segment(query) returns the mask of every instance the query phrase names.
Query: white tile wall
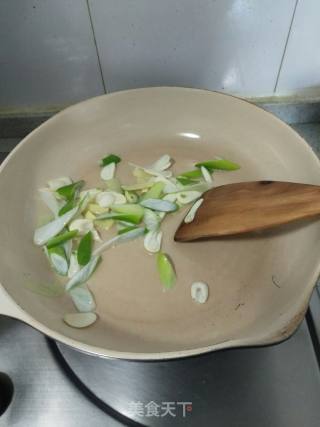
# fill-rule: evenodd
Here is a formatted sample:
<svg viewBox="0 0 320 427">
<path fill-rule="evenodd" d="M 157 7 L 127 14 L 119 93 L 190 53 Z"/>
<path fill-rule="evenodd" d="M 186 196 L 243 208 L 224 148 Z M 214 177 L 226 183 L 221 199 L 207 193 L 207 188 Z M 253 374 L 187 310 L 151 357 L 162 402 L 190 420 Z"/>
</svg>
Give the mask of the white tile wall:
<svg viewBox="0 0 320 427">
<path fill-rule="evenodd" d="M 275 4 L 268 0 L 163 0 L 159 1 L 145 0 L 89 0 L 106 86 L 109 91 L 142 86 L 165 85 L 193 86 L 249 95 L 264 95 L 273 93 L 279 68 L 295 5 L 295 0 L 280 0 Z"/>
<path fill-rule="evenodd" d="M 43 107 L 72 103 L 82 99 L 103 93 L 103 88 L 93 36 L 91 29 L 86 0 L 0 0 L 0 108 Z"/>
<path fill-rule="evenodd" d="M 309 88 L 314 92 L 320 92 L 320 0 L 299 0 L 291 30 L 286 51 L 277 86 L 277 93 L 296 92 Z"/>
<path fill-rule="evenodd" d="M 277 82 L 276 93 L 281 94 L 310 88 L 320 93 L 320 27 L 318 20 L 320 13 L 320 0 L 281 0 L 275 3 L 268 0 L 82 0 L 0 0 L 0 110 L 19 109 L 26 107 L 45 109 L 70 103 L 103 93 L 104 89 L 95 42 L 95 34 L 105 83 L 108 91 L 136 87 L 158 85 L 192 86 L 235 93 L 244 96 L 272 96 Z M 93 34 L 87 2 L 89 3 L 94 30 Z"/>
</svg>

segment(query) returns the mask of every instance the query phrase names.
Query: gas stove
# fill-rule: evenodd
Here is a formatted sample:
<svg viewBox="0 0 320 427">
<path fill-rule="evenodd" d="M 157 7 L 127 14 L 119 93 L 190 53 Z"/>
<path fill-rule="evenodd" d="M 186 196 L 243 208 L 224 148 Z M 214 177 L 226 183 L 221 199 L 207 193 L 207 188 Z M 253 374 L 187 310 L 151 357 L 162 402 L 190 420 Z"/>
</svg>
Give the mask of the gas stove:
<svg viewBox="0 0 320 427">
<path fill-rule="evenodd" d="M 88 427 L 135 425 L 156 426 L 199 426 L 216 425 L 220 427 L 240 426 L 279 427 L 318 427 L 320 419 L 320 293 L 317 287 L 314 292 L 306 318 L 296 333 L 286 341 L 278 345 L 266 347 L 228 350 L 180 360 L 159 362 L 135 362 L 103 359 L 81 353 L 49 339 L 30 327 L 16 320 L 0 316 L 0 371 L 9 375 L 14 385 L 13 399 L 6 411 L 0 418 L 0 426 L 31 427 Z M 317 151 L 320 146 L 320 132 L 318 124 L 296 127 Z M 19 139 L 0 139 L 0 161 Z"/>
</svg>

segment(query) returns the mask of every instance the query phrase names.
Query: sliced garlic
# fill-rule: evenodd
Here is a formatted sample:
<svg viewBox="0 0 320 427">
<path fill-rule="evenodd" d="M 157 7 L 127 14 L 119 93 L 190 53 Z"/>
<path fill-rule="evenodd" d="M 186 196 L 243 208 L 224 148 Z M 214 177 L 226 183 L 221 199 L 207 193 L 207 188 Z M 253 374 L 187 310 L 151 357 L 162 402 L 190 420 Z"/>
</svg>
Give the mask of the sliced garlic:
<svg viewBox="0 0 320 427">
<path fill-rule="evenodd" d="M 109 211 L 109 209 L 107 208 L 103 208 L 97 204 L 93 203 L 92 203 L 87 206 L 88 210 L 95 215 L 100 215 Z"/>
<path fill-rule="evenodd" d="M 125 195 L 122 194 L 118 192 L 113 191 L 109 192 L 113 195 L 114 199 L 114 204 L 123 204 L 127 203 L 127 199 L 126 199 Z"/>
<path fill-rule="evenodd" d="M 96 217 L 89 209 L 85 214 L 85 219 L 91 220 L 91 221 L 95 219 Z"/>
<path fill-rule="evenodd" d="M 209 289 L 207 284 L 203 282 L 193 282 L 191 286 L 191 296 L 194 301 L 201 304 L 205 303 L 207 301 L 209 294 Z"/>
<path fill-rule="evenodd" d="M 107 181 L 113 178 L 114 176 L 116 166 L 114 162 L 111 163 L 105 166 L 101 169 L 100 176 L 103 180 Z"/>
<path fill-rule="evenodd" d="M 202 197 L 195 202 L 189 211 L 184 219 L 184 222 L 187 223 L 191 223 L 194 219 L 197 211 L 201 205 L 204 199 Z"/>
<path fill-rule="evenodd" d="M 182 191 L 178 193 L 177 194 L 177 201 L 182 204 L 187 204 L 197 199 L 201 196 L 202 193 L 198 191 Z"/>
<path fill-rule="evenodd" d="M 103 192 L 99 193 L 96 197 L 96 201 L 98 205 L 102 208 L 106 208 L 109 207 L 115 203 L 115 197 L 113 193 L 108 191 L 109 192 Z"/>
<path fill-rule="evenodd" d="M 162 231 L 156 230 L 152 231 L 150 231 L 145 235 L 144 242 L 144 246 L 147 251 L 152 253 L 156 253 L 160 251 L 161 246 L 162 236 L 163 235 Z"/>
<path fill-rule="evenodd" d="M 82 235 L 83 235 L 89 232 L 89 231 L 93 231 L 94 227 L 93 223 L 91 220 L 87 219 L 83 219 L 79 218 L 74 220 L 70 223 L 69 228 L 70 231 L 74 230 L 78 230 L 79 234 Z"/>
<path fill-rule="evenodd" d="M 69 313 L 64 315 L 63 319 L 65 323 L 69 326 L 76 328 L 82 328 L 87 327 L 91 325 L 97 320 L 97 315 L 94 313 L 88 312 L 86 313 Z"/>
</svg>

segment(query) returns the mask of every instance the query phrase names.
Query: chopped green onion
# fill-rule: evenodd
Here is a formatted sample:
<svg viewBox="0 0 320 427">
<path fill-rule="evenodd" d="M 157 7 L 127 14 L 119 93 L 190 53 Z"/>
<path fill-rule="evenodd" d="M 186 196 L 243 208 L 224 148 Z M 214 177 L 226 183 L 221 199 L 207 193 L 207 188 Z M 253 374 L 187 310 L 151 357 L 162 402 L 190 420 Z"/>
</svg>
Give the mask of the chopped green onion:
<svg viewBox="0 0 320 427">
<path fill-rule="evenodd" d="M 157 182 L 143 195 L 141 200 L 154 199 L 159 199 L 161 196 L 163 192 L 163 190 L 165 186 L 164 182 Z"/>
<path fill-rule="evenodd" d="M 61 177 L 59 178 L 58 178 L 48 181 L 48 186 L 52 191 L 56 191 L 57 189 L 67 185 L 72 184 L 72 180 L 68 177 Z"/>
<path fill-rule="evenodd" d="M 159 227 L 161 220 L 161 219 L 158 213 L 153 211 L 154 210 L 148 209 L 146 208 L 144 211 L 144 216 L 143 220 L 146 226 L 147 230 L 152 231 L 156 231 Z"/>
<path fill-rule="evenodd" d="M 140 222 L 144 214 L 144 209 L 138 204 L 122 204 L 120 205 L 115 205 L 111 206 L 112 211 L 118 214 L 123 214 L 133 216 L 137 219 L 137 223 Z M 133 221 L 128 220 L 131 222 Z"/>
<path fill-rule="evenodd" d="M 87 264 L 90 260 L 92 251 L 92 232 L 90 231 L 84 235 L 80 241 L 77 253 L 77 260 L 79 264 L 79 265 L 83 266 Z"/>
<path fill-rule="evenodd" d="M 91 259 L 88 264 L 87 264 L 83 267 L 76 273 L 74 275 L 65 286 L 66 291 L 69 291 L 75 287 L 83 284 L 86 283 L 95 270 L 101 258 L 97 255 L 96 255 L 91 258 Z"/>
<path fill-rule="evenodd" d="M 69 200 L 65 205 L 61 207 L 58 213 L 58 216 L 61 216 L 75 207 L 76 203 L 75 200 Z"/>
<path fill-rule="evenodd" d="M 172 212 L 177 210 L 178 209 L 178 205 L 174 203 L 170 202 L 166 200 L 156 199 L 148 199 L 140 202 L 140 204 L 144 207 L 154 210 L 162 212 Z"/>
<path fill-rule="evenodd" d="M 120 162 L 121 160 L 122 159 L 118 156 L 114 154 L 110 154 L 102 159 L 100 165 L 103 166 L 107 166 L 109 164 L 114 163 L 116 164 Z"/>
<path fill-rule="evenodd" d="M 106 241 L 100 246 L 94 250 L 93 254 L 94 256 L 99 255 L 106 250 L 113 246 L 115 246 L 118 244 L 123 243 L 127 241 L 133 240 L 145 234 L 145 230 L 144 227 L 139 227 L 132 230 L 122 234 L 116 236 Z"/>
<path fill-rule="evenodd" d="M 187 185 L 181 188 L 177 191 L 175 193 L 177 194 L 179 192 L 184 191 L 197 191 L 202 193 L 206 191 L 210 188 L 210 185 L 206 182 L 200 182 L 196 184 Z M 174 192 L 170 192 L 170 194 L 174 193 Z"/>
<path fill-rule="evenodd" d="M 74 304 L 79 312 L 85 313 L 90 312 L 94 312 L 96 308 L 96 306 L 94 298 L 91 291 L 88 288 L 86 284 L 83 284 L 70 290 L 69 293 L 72 299 Z"/>
<path fill-rule="evenodd" d="M 59 245 L 77 236 L 78 232 L 78 230 L 71 230 L 73 231 L 68 231 L 54 237 L 48 240 L 47 245 L 46 245 L 48 249 L 50 249 L 55 246 Z"/>
<path fill-rule="evenodd" d="M 160 251 L 161 247 L 162 237 L 163 233 L 159 230 L 155 230 L 153 231 L 148 231 L 145 236 L 144 241 L 144 246 L 147 251 L 152 253 L 156 253 Z"/>
<path fill-rule="evenodd" d="M 34 237 L 34 243 L 40 246 L 45 244 L 52 238 L 62 231 L 64 227 L 68 224 L 78 211 L 77 206 L 70 211 L 54 220 L 39 228 L 35 230 Z"/>
<path fill-rule="evenodd" d="M 64 198 L 69 201 L 74 199 L 74 198 L 84 185 L 86 183 L 82 180 L 81 180 L 74 183 L 61 187 L 56 190 L 57 194 L 58 194 Z"/>
<path fill-rule="evenodd" d="M 207 183 L 211 184 L 213 180 L 212 179 L 211 173 L 213 173 L 208 170 L 208 169 L 203 166 L 202 165 L 200 169 L 204 179 Z"/>
<path fill-rule="evenodd" d="M 239 169 L 241 167 L 238 164 L 225 159 L 215 159 L 213 160 L 196 163 L 195 166 L 199 168 L 202 166 L 212 172 L 212 170 L 216 169 L 221 170 L 226 170 L 230 171 Z"/>
<path fill-rule="evenodd" d="M 189 179 L 193 180 L 197 180 L 202 178 L 202 174 L 200 170 L 199 169 L 195 169 L 195 170 L 185 172 L 180 174 L 179 177 L 189 178 Z"/>
<path fill-rule="evenodd" d="M 170 260 L 168 257 L 165 253 L 159 252 L 157 256 L 157 266 L 160 278 L 161 283 L 163 284 L 166 289 L 170 289 L 174 286 L 176 279 L 176 275 L 174 269 Z"/>
<path fill-rule="evenodd" d="M 118 230 L 118 235 L 120 235 L 136 229 L 137 229 L 137 227 L 132 225 L 131 226 L 127 226 Z"/>
<path fill-rule="evenodd" d="M 77 255 L 76 250 L 75 252 L 71 254 L 69 264 L 68 277 L 71 278 L 80 270 L 80 268 L 79 264 L 77 260 Z"/>
<path fill-rule="evenodd" d="M 185 177 L 181 176 L 179 176 L 176 178 L 179 183 L 185 186 L 186 185 L 187 185 L 193 184 L 198 182 L 200 181 L 190 179 L 190 178 Z"/>
<path fill-rule="evenodd" d="M 133 215 L 135 214 L 114 213 L 106 213 L 106 214 L 99 215 L 95 221 L 96 224 L 98 224 L 98 221 L 107 220 L 115 220 L 124 221 L 128 222 L 132 224 L 139 224 L 141 221 L 141 216 Z"/>
<path fill-rule="evenodd" d="M 113 179 L 116 167 L 116 165 L 115 163 L 111 163 L 109 164 L 108 164 L 101 169 L 100 176 L 104 181 L 108 181 L 112 179 Z"/>
<path fill-rule="evenodd" d="M 49 249 L 45 248 L 45 252 L 53 268 L 59 275 L 63 275 L 63 276 L 67 275 L 68 271 L 68 263 L 64 249 L 60 246 L 56 246 Z"/>
<path fill-rule="evenodd" d="M 66 241 L 62 244 L 62 245 L 64 249 L 68 262 L 70 262 L 70 259 L 72 251 L 73 243 L 71 239 Z"/>
<path fill-rule="evenodd" d="M 55 217 L 59 215 L 58 214 L 60 208 L 59 203 L 56 197 L 54 192 L 46 188 L 43 188 L 39 189 L 40 196 L 42 200 L 50 210 L 51 210 Z"/>
</svg>

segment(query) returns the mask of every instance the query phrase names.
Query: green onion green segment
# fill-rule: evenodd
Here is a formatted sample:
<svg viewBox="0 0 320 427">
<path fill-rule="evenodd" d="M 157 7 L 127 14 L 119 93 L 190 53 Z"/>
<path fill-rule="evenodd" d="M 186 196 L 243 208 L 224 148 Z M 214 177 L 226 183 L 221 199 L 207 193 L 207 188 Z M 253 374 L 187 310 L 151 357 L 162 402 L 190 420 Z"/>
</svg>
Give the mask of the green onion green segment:
<svg viewBox="0 0 320 427">
<path fill-rule="evenodd" d="M 79 244 L 77 252 L 77 260 L 79 264 L 79 265 L 83 266 L 87 264 L 90 260 L 92 251 L 92 240 L 93 240 L 91 231 L 88 231 L 82 238 Z"/>
<path fill-rule="evenodd" d="M 213 160 L 196 163 L 195 166 L 199 168 L 202 166 L 212 172 L 214 169 L 221 170 L 232 171 L 236 170 L 240 168 L 240 165 L 231 161 L 223 159 L 215 159 Z"/>
<path fill-rule="evenodd" d="M 114 163 L 116 164 L 120 162 L 121 160 L 122 159 L 118 156 L 114 154 L 110 154 L 102 159 L 100 165 L 103 166 L 107 166 L 109 164 Z"/>
<path fill-rule="evenodd" d="M 74 238 L 78 235 L 78 230 L 74 230 L 70 231 L 64 232 L 48 240 L 47 245 L 46 245 L 48 249 L 66 242 L 66 241 L 70 240 Z"/>
<path fill-rule="evenodd" d="M 81 189 L 84 186 L 85 182 L 86 181 L 81 180 L 71 184 L 58 188 L 56 191 L 58 194 L 59 195 L 68 201 L 71 201 Z"/>
</svg>

